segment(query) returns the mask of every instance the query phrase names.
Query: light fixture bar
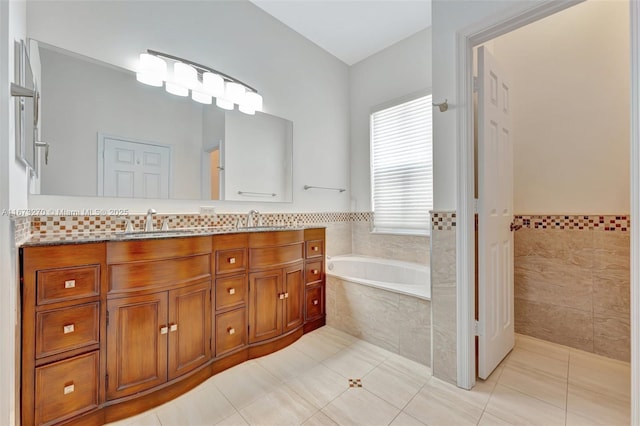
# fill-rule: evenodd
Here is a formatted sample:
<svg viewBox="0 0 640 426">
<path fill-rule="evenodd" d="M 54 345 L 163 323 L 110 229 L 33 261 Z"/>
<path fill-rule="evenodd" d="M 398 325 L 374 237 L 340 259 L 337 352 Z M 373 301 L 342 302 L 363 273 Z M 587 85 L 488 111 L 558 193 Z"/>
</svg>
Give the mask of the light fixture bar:
<svg viewBox="0 0 640 426">
<path fill-rule="evenodd" d="M 226 74 L 207 66 L 190 61 L 183 58 L 168 54 L 149 49 L 147 49 L 147 53 L 152 55 L 169 59 L 174 61 L 178 61 L 192 66 L 198 69 L 203 72 L 211 72 L 222 76 L 225 80 L 241 84 L 253 92 L 258 93 L 257 89 L 256 89 L 241 81 Z"/>
</svg>

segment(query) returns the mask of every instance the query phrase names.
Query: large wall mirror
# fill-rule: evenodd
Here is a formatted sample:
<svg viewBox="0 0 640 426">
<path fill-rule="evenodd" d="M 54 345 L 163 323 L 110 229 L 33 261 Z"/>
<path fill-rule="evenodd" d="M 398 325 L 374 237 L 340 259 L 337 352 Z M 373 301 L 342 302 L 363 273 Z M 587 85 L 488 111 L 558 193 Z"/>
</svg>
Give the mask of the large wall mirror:
<svg viewBox="0 0 640 426">
<path fill-rule="evenodd" d="M 174 96 L 158 88 L 138 83 L 133 72 L 41 42 L 31 43 L 31 49 L 37 49 L 41 68 L 42 118 L 42 139 L 51 145 L 48 164 L 41 164 L 40 194 L 49 195 L 253 201 L 292 202 L 292 162 L 293 126 L 291 121 L 259 112 L 254 115 L 246 115 L 238 111 L 225 111 L 213 105 L 201 105 L 188 98 Z"/>
</svg>

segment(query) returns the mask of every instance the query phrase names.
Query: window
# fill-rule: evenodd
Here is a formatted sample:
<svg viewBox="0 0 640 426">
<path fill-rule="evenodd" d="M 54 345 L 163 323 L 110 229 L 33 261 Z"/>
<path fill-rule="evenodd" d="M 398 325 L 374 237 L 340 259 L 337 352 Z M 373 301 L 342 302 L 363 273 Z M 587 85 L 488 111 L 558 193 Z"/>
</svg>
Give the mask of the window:
<svg viewBox="0 0 640 426">
<path fill-rule="evenodd" d="M 372 203 L 374 215 L 374 232 L 427 235 L 430 223 L 429 211 L 433 208 L 432 161 L 432 96 L 428 95 L 374 112 L 371 116 L 370 124 L 371 130 L 371 157 Z"/>
</svg>

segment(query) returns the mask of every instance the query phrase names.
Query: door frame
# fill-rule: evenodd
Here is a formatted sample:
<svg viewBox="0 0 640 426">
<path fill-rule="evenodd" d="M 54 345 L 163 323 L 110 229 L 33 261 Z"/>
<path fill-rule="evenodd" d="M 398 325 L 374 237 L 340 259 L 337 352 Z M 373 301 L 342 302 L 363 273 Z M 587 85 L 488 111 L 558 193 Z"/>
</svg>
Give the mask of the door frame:
<svg viewBox="0 0 640 426">
<path fill-rule="evenodd" d="M 473 134 L 473 47 L 511 31 L 580 3 L 583 0 L 545 0 L 533 6 L 526 4 L 486 18 L 475 24 L 456 32 L 456 106 L 457 136 L 456 140 L 457 156 L 456 202 L 457 206 L 456 261 L 457 287 L 456 294 L 457 314 L 457 386 L 470 390 L 475 383 L 475 337 L 473 333 L 475 304 L 474 178 L 475 174 Z M 640 5 L 630 0 L 631 74 L 631 130 L 630 147 L 631 203 L 630 216 L 633 223 L 631 227 L 631 383 L 631 424 L 640 424 L 640 256 L 640 227 L 635 220 L 640 214 L 640 84 L 638 80 L 640 75 Z"/>
</svg>

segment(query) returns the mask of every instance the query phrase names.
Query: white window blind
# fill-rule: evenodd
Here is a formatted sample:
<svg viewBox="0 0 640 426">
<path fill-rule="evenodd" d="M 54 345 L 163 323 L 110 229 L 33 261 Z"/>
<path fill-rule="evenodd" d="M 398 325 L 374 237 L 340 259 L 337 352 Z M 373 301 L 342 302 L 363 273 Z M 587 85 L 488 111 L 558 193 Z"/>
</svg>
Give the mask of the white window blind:
<svg viewBox="0 0 640 426">
<path fill-rule="evenodd" d="M 372 180 L 372 203 L 374 215 L 374 232 L 380 232 L 416 234 L 427 235 L 430 225 L 429 211 L 433 208 L 432 125 L 432 96 L 428 95 L 375 112 L 371 116 L 371 158 Z"/>
</svg>

